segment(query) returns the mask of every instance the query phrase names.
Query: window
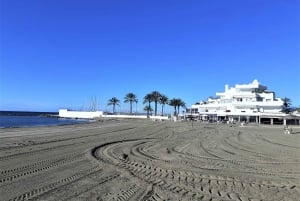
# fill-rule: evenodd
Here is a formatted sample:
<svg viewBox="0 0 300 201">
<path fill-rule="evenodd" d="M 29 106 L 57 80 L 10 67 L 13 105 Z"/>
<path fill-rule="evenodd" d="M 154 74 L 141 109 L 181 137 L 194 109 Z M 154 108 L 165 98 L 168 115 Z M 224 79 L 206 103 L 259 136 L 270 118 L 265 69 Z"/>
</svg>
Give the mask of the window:
<svg viewBox="0 0 300 201">
<path fill-rule="evenodd" d="M 258 97 L 255 99 L 259 102 L 262 102 L 263 100 L 263 98 L 262 97 Z"/>
</svg>

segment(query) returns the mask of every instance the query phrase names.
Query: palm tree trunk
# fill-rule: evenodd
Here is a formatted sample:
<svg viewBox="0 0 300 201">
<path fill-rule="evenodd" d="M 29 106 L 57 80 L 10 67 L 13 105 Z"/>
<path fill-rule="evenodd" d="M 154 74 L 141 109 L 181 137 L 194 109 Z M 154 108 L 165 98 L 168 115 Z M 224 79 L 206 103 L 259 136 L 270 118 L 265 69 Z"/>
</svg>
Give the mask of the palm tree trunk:
<svg viewBox="0 0 300 201">
<path fill-rule="evenodd" d="M 164 105 L 162 105 L 162 116 L 164 116 Z"/>
<path fill-rule="evenodd" d="M 157 114 L 157 101 L 155 101 L 155 117 Z"/>
<path fill-rule="evenodd" d="M 132 102 L 130 102 L 130 114 L 132 114 Z"/>
<path fill-rule="evenodd" d="M 147 117 L 148 119 L 150 115 L 149 112 L 150 114 L 150 110 L 151 104 L 150 106 L 151 102 L 149 100 L 148 104 Z"/>
</svg>

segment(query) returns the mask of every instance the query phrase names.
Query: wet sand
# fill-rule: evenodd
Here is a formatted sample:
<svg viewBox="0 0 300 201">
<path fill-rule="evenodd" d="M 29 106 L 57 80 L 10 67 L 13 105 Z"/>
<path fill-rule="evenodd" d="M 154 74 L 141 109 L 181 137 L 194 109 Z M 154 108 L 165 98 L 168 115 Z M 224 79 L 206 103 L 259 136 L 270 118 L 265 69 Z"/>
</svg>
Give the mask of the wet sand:
<svg viewBox="0 0 300 201">
<path fill-rule="evenodd" d="M 235 200 L 243 201 L 273 200 L 299 200 L 300 194 L 300 128 L 294 128 L 292 135 L 283 135 L 283 127 L 251 125 L 245 127 L 224 125 L 206 124 L 198 122 L 154 122 L 150 120 L 110 120 L 88 124 L 30 128 L 20 128 L 0 129 L 0 200 L 94 200 L 98 201 L 117 200 Z"/>
</svg>

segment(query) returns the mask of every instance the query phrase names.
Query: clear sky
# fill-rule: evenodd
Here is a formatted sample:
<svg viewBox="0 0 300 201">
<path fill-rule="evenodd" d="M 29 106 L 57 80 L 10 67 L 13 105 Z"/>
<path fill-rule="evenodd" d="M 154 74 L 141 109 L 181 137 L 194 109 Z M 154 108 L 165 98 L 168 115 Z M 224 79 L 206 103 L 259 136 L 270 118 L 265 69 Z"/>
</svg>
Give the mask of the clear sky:
<svg viewBox="0 0 300 201">
<path fill-rule="evenodd" d="M 275 91 L 277 97 L 287 97 L 291 99 L 294 106 L 300 106 L 300 0 L 123 0 L 1 0 L 0 9 L 0 49 L 0 110 L 55 111 L 65 107 L 75 109 L 89 106 L 91 97 L 97 97 L 100 109 L 106 109 L 107 100 L 115 96 L 123 102 L 125 94 L 132 92 L 136 94 L 140 100 L 137 106 L 140 111 L 143 107 L 142 100 L 146 94 L 156 90 L 172 98 L 181 98 L 188 106 L 224 90 L 224 85 L 246 84 L 256 79 L 270 90 Z M 124 109 L 129 108 L 128 104 L 121 103 Z"/>
</svg>

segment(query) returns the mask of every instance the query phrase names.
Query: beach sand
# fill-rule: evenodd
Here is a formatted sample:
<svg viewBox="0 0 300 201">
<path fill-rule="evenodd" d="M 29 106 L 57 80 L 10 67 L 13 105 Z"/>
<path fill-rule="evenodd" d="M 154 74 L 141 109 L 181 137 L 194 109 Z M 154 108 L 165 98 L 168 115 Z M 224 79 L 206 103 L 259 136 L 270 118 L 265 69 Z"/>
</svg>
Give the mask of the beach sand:
<svg viewBox="0 0 300 201">
<path fill-rule="evenodd" d="M 97 201 L 120 200 L 236 200 L 242 201 L 275 200 L 299 200 L 300 196 L 300 128 L 294 128 L 292 135 L 284 135 L 282 126 L 273 126 L 249 125 L 244 127 L 225 125 L 208 124 L 197 122 L 156 122 L 149 120 L 108 120 L 89 124 L 28 128 L 0 129 L 0 200 L 93 200 Z"/>
</svg>

